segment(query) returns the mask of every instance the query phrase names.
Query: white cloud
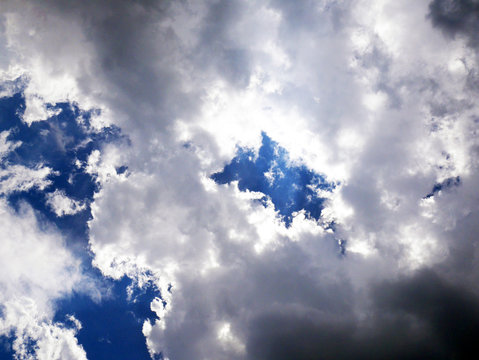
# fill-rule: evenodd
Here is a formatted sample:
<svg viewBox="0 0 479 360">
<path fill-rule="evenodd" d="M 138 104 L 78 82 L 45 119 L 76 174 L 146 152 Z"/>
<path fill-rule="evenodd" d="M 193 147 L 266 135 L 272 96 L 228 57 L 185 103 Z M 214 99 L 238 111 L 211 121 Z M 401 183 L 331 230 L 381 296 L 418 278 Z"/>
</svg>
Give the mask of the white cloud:
<svg viewBox="0 0 479 360">
<path fill-rule="evenodd" d="M 78 329 L 77 327 L 69 328 L 59 323 L 54 323 L 43 313 L 38 309 L 34 300 L 27 297 L 20 297 L 12 301 L 8 301 L 3 304 L 4 308 L 3 317 L 0 321 L 0 332 L 4 334 L 12 334 L 16 337 L 11 346 L 17 359 L 56 360 L 69 359 L 76 360 L 87 360 L 86 353 L 78 342 L 75 336 Z M 79 321 L 74 318 L 69 321 Z"/>
<path fill-rule="evenodd" d="M 10 131 L 2 131 L 0 134 L 0 161 L 2 161 L 5 157 L 9 153 L 21 145 L 21 142 L 18 142 L 14 143 L 10 141 L 7 140 L 7 138 L 10 134 Z"/>
<path fill-rule="evenodd" d="M 49 116 L 47 109 L 43 100 L 38 96 L 29 94 L 26 98 L 26 109 L 23 116 L 22 120 L 26 122 L 27 124 L 31 125 L 33 122 L 38 121 L 46 120 Z"/>
<path fill-rule="evenodd" d="M 0 249 L 0 260 L 2 267 L 0 278 L 2 313 L 0 320 L 0 334 L 5 335 L 13 334 L 15 338 L 13 349 L 19 359 L 62 359 L 66 358 L 77 359 L 86 359 L 85 354 L 74 336 L 78 327 L 68 328 L 60 323 L 52 323 L 54 312 L 53 301 L 63 296 L 70 294 L 73 288 L 80 290 L 83 280 L 78 261 L 66 248 L 60 235 L 51 230 L 40 230 L 32 210 L 26 204 L 17 215 L 7 205 L 4 199 L 0 201 L 0 230 L 2 234 L 2 245 Z M 36 344 L 33 349 L 27 348 L 32 342 Z"/>
<path fill-rule="evenodd" d="M 86 204 L 79 201 L 74 200 L 66 196 L 64 192 L 56 190 L 52 193 L 48 193 L 46 202 L 52 209 L 56 215 L 60 217 L 66 215 L 73 215 L 85 209 L 86 208 Z"/>
<path fill-rule="evenodd" d="M 52 173 L 52 169 L 39 163 L 35 168 L 31 168 L 21 165 L 11 165 L 0 170 L 0 193 L 7 194 L 16 191 L 27 191 L 32 188 L 37 188 L 42 190 L 52 182 L 46 178 Z"/>
</svg>

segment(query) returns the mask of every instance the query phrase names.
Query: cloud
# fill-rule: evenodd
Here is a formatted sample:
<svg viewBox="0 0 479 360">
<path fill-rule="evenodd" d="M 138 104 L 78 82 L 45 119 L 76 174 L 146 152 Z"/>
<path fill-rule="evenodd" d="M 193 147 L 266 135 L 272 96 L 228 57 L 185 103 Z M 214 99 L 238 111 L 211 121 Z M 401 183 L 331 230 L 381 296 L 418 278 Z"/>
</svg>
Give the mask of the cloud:
<svg viewBox="0 0 479 360">
<path fill-rule="evenodd" d="M 0 327 L 0 335 L 14 336 L 13 349 L 18 357 L 22 359 L 36 358 L 41 359 L 59 359 L 67 357 L 74 359 L 86 359 L 85 354 L 75 338 L 76 329 L 52 321 L 54 313 L 53 301 L 72 292 L 74 288 L 80 290 L 84 281 L 78 261 L 65 246 L 63 240 L 59 234 L 50 229 L 40 230 L 32 209 L 25 205 L 17 215 L 13 212 L 2 198 L 0 205 L 1 218 L 0 227 L 2 234 L 2 249 L 0 253 L 0 260 L 2 264 L 2 273 L 0 277 L 0 285 L 2 289 L 0 297 L 1 308 Z"/>
<path fill-rule="evenodd" d="M 449 11 L 443 2 L 410 1 L 396 2 L 364 0 L 309 2 L 173 2 L 83 2 L 72 6 L 62 1 L 10 3 L 4 19 L 5 37 L 10 49 L 25 56 L 14 59 L 31 78 L 26 91 L 52 103 L 65 98 L 102 109 L 101 120 L 119 125 L 132 142 L 90 154 L 84 164 L 88 172 L 97 174 L 102 187 L 93 200 L 89 235 L 95 264 L 104 275 L 118 279 L 125 275 L 133 278 L 150 277 L 159 286 L 164 303 L 156 299 L 151 306 L 160 319 L 143 323 L 149 351 L 173 359 L 209 358 L 226 359 L 316 358 L 318 354 L 334 359 L 363 358 L 414 358 L 427 353 L 431 358 L 460 357 L 471 344 L 464 333 L 445 340 L 442 329 L 453 325 L 445 310 L 464 309 L 470 319 L 459 317 L 456 323 L 476 329 L 477 254 L 475 250 L 477 227 L 477 96 L 471 84 L 476 73 L 475 53 L 459 39 L 447 39 L 434 26 L 467 38 L 473 46 L 474 12 L 466 12 L 473 2 L 452 2 Z M 260 149 L 262 130 L 288 152 L 293 162 L 301 160 L 305 167 L 341 184 L 321 213 L 335 221 L 334 234 L 319 228 L 303 213 L 298 213 L 287 230 L 277 219 L 274 204 L 251 202 L 263 194 L 240 191 L 236 183 L 218 187 L 209 177 L 234 159 L 237 146 Z M 434 186 L 459 177 L 462 185 L 423 200 Z M 338 254 L 337 239 L 346 241 L 345 257 Z M 119 175 L 115 169 L 126 164 L 128 171 Z"/>
<path fill-rule="evenodd" d="M 231 80 L 219 67 L 216 81 L 207 88 L 199 116 L 179 124 L 175 131 L 155 135 L 148 149 L 133 147 L 128 181 L 106 185 L 96 200 L 91 230 L 93 251 L 97 254 L 96 263 L 107 274 L 131 273 L 131 263 L 149 267 L 159 274 L 168 305 L 156 308 L 161 319 L 145 332 L 151 349 L 172 359 L 198 356 L 218 358 L 273 358 L 285 353 L 290 357 L 309 358 L 337 338 L 345 340 L 330 348 L 330 358 L 352 358 L 354 353 L 412 357 L 425 352 L 433 357 L 456 352 L 457 348 L 433 348 L 434 340 L 442 344 L 428 318 L 421 318 L 419 328 L 402 313 L 399 304 L 385 312 L 375 301 L 376 293 L 368 291 L 372 283 L 389 278 L 394 283 L 396 274 L 414 274 L 422 268 L 448 263 L 454 248 L 450 227 L 464 216 L 460 205 L 441 205 L 452 200 L 463 203 L 476 170 L 472 153 L 475 141 L 465 129 L 473 128 L 474 107 L 459 105 L 437 112 L 437 100 L 442 104 L 472 104 L 472 95 L 462 91 L 467 76 L 455 59 L 469 54 L 458 45 L 445 48 L 446 42 L 425 19 L 428 8 L 423 4 L 383 5 L 377 2 L 360 2 L 349 12 L 333 2 L 328 9 L 297 5 L 293 14 L 282 4 L 272 2 L 269 14 L 273 26 L 268 33 L 268 41 L 280 49 L 273 55 L 259 55 L 251 50 L 257 39 L 251 37 L 251 47 L 235 39 L 242 32 L 232 25 L 215 41 L 244 46 L 251 56 L 245 70 L 252 69 L 248 86 Z M 335 235 L 312 231 L 293 222 L 291 233 L 285 233 L 276 224 L 273 210 L 250 204 L 248 197 L 241 197 L 235 185 L 220 189 L 200 180 L 233 159 L 236 144 L 258 148 L 263 129 L 295 158 L 301 157 L 309 167 L 344 183 L 328 209 L 338 221 Z M 434 218 L 423 216 L 422 198 L 435 184 L 460 175 L 465 187 L 433 204 Z M 346 258 L 339 260 L 334 237 L 347 239 Z M 411 40 L 402 29 L 419 25 L 418 38 Z M 242 22 L 249 13 L 245 7 L 230 23 Z M 274 65 L 278 52 L 289 60 Z M 293 23 L 312 24 L 291 32 Z M 425 50 L 415 51 L 425 38 L 429 38 Z M 362 314 L 369 312 L 374 319 L 369 324 Z M 406 346 L 393 345 L 397 336 Z M 174 284 L 170 295 L 166 289 L 169 282 Z M 441 223 L 440 218 L 449 218 L 448 223 Z M 346 217 L 345 206 L 351 209 Z"/>
<path fill-rule="evenodd" d="M 76 324 L 77 320 L 73 317 L 68 318 L 75 325 L 71 327 L 61 323 L 54 323 L 38 310 L 34 301 L 29 298 L 21 298 L 12 303 L 6 302 L 2 322 L 1 320 L 2 333 L 15 336 L 12 346 L 16 358 L 23 359 L 62 359 L 66 358 L 82 360 L 87 359 L 85 352 L 79 344 L 75 336 L 79 329 Z"/>
<path fill-rule="evenodd" d="M 86 205 L 79 202 L 71 199 L 66 196 L 63 192 L 57 190 L 54 192 L 49 194 L 46 201 L 48 205 L 50 205 L 53 210 L 57 216 L 72 215 L 77 213 L 85 209 Z"/>
<path fill-rule="evenodd" d="M 8 153 L 16 148 L 22 144 L 18 143 L 13 143 L 7 139 L 10 135 L 10 131 L 2 131 L 0 134 L 0 160 L 4 160 L 3 159 Z"/>
<path fill-rule="evenodd" d="M 300 359 L 313 359 L 319 357 L 326 359 L 381 359 L 385 358 L 408 359 L 427 357 L 433 359 L 444 359 L 452 356 L 463 359 L 478 351 L 474 341 L 479 329 L 477 306 L 478 300 L 475 294 L 444 281 L 432 271 L 424 271 L 407 278 L 376 285 L 373 290 L 375 306 L 361 321 L 346 314 L 336 316 L 313 309 L 283 308 L 274 306 L 252 322 L 248 348 L 251 358 L 264 359 L 287 359 L 293 357 Z"/>
<path fill-rule="evenodd" d="M 460 34 L 465 36 L 471 46 L 476 47 L 479 45 L 476 35 L 479 28 L 479 6 L 475 0 L 433 0 L 429 5 L 430 14 L 429 15 L 434 25 L 440 28 L 443 32 L 451 37 L 453 37 Z"/>
<path fill-rule="evenodd" d="M 51 168 L 41 165 L 33 169 L 19 165 L 13 165 L 5 169 L 0 169 L 0 175 L 3 180 L 0 183 L 0 190 L 4 195 L 16 191 L 26 191 L 32 188 L 37 188 L 41 191 L 52 182 L 47 178 L 51 173 Z"/>
<path fill-rule="evenodd" d="M 27 191 L 33 188 L 42 190 L 52 183 L 48 178 L 52 173 L 52 169 L 40 163 L 33 168 L 26 167 L 22 165 L 15 165 L 5 166 L 4 158 L 17 148 L 21 146 L 21 141 L 16 141 L 16 142 L 8 140 L 11 134 L 11 131 L 2 131 L 0 134 L 0 160 L 3 166 L 0 169 L 0 193 L 4 195 L 17 191 Z"/>
</svg>

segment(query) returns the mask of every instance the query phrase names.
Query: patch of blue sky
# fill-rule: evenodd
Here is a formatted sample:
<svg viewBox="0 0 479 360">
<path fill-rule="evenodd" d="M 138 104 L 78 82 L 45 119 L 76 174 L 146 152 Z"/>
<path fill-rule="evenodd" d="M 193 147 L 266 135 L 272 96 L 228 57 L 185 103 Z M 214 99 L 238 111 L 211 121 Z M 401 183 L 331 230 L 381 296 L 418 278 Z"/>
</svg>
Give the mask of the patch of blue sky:
<svg viewBox="0 0 479 360">
<path fill-rule="evenodd" d="M 429 193 L 423 198 L 426 199 L 430 198 L 432 197 L 439 193 L 440 191 L 453 188 L 459 186 L 461 183 L 461 179 L 458 175 L 457 177 L 451 177 L 446 179 L 440 183 L 438 183 L 434 184 L 433 188 L 430 193 Z"/>
<path fill-rule="evenodd" d="M 237 180 L 239 191 L 248 191 L 260 192 L 265 195 L 260 201 L 265 205 L 270 199 L 286 227 L 290 226 L 295 212 L 304 210 L 307 218 L 319 220 L 327 198 L 321 195 L 322 192 L 332 192 L 337 185 L 333 182 L 328 182 L 325 175 L 317 173 L 309 169 L 304 165 L 290 161 L 288 152 L 269 137 L 266 133 L 262 132 L 262 143 L 257 153 L 254 149 L 238 147 L 236 156 L 224 168 L 221 172 L 214 173 L 211 177 L 217 184 L 226 184 Z"/>
<path fill-rule="evenodd" d="M 21 94 L 17 94 L 11 98 L 4 98 L 0 100 L 1 117 L 0 126 L 0 131 L 10 130 L 10 135 L 6 139 L 14 143 L 20 141 L 21 145 L 9 153 L 3 160 L 1 166 L 6 167 L 14 164 L 34 168 L 39 165 L 47 166 L 53 170 L 47 179 L 52 183 L 42 191 L 34 187 L 27 191 L 16 191 L 8 195 L 8 200 L 15 209 L 22 201 L 26 201 L 35 209 L 41 213 L 41 220 L 47 220 L 56 224 L 61 230 L 69 233 L 68 239 L 85 239 L 90 212 L 89 205 L 98 186 L 93 175 L 85 172 L 85 165 L 92 151 L 99 149 L 106 143 L 119 140 L 121 136 L 120 129 L 113 126 L 104 128 L 100 131 L 94 131 L 90 125 L 90 120 L 95 111 L 83 111 L 75 104 L 64 103 L 52 104 L 47 106 L 54 114 L 45 121 L 34 122 L 30 125 L 23 122 L 20 115 L 24 111 L 25 105 L 24 100 Z M 85 209 L 74 215 L 58 217 L 46 201 L 47 194 L 52 193 L 57 189 L 73 200 L 85 203 Z"/>
<path fill-rule="evenodd" d="M 12 334 L 8 336 L 4 335 L 0 337 L 0 360 L 6 360 L 13 359 L 14 353 L 12 347 L 12 343 L 14 339 Z"/>
<path fill-rule="evenodd" d="M 76 293 L 72 297 L 61 299 L 57 304 L 58 308 L 54 321 L 65 321 L 68 315 L 73 315 L 82 322 L 82 327 L 77 334 L 77 339 L 85 350 L 89 359 L 150 359 L 142 332 L 143 321 L 156 319 L 156 315 L 149 306 L 153 299 L 159 295 L 158 289 L 152 284 L 148 284 L 141 289 L 136 288 L 130 300 L 125 295 L 125 289 L 131 285 L 131 279 L 124 277 L 120 280 L 113 282 L 109 290 L 109 296 L 98 303 L 86 294 Z"/>
<path fill-rule="evenodd" d="M 14 355 L 14 353 L 12 349 L 12 343 L 14 339 L 13 334 L 9 334 L 7 335 L 0 335 L 0 360 L 3 360 L 12 359 Z M 1 304 L 0 305 L 0 317 L 3 317 L 3 312 L 4 310 Z"/>
<path fill-rule="evenodd" d="M 95 302 L 86 294 L 78 292 L 57 302 L 55 321 L 64 321 L 67 314 L 74 314 L 83 326 L 78 335 L 79 342 L 87 352 L 87 357 L 93 359 L 150 359 L 141 329 L 145 319 L 155 320 L 156 316 L 150 309 L 150 302 L 161 294 L 153 285 L 134 290 L 133 300 L 127 298 L 127 289 L 132 283 L 127 277 L 118 281 L 103 277 L 97 269 L 92 267 L 90 254 L 88 250 L 88 228 L 87 221 L 91 219 L 91 200 L 100 187 L 93 175 L 88 173 L 85 166 L 89 156 L 95 150 L 100 150 L 106 143 L 128 141 L 118 127 L 112 126 L 96 131 L 89 123 L 97 110 L 84 111 L 76 104 L 66 103 L 48 104 L 47 108 L 51 115 L 48 119 L 28 125 L 21 120 L 25 109 L 25 100 L 21 91 L 11 96 L 0 98 L 0 131 L 10 131 L 6 141 L 22 143 L 1 159 L 0 168 L 5 169 L 14 165 L 21 165 L 33 169 L 40 165 L 50 167 L 52 171 L 48 178 L 51 183 L 42 190 L 35 187 L 25 190 L 18 189 L 5 195 L 11 207 L 18 210 L 23 201 L 31 205 L 40 223 L 46 226 L 56 226 L 64 236 L 68 245 L 82 261 L 84 272 L 94 279 L 103 293 L 101 302 Z M 59 191 L 71 199 L 85 205 L 80 211 L 59 217 L 47 202 L 49 195 Z M 3 336 L 0 345 L 0 359 L 12 359 L 11 343 L 12 338 Z M 116 172 L 121 173 L 127 170 L 127 166 L 120 166 Z"/>
</svg>

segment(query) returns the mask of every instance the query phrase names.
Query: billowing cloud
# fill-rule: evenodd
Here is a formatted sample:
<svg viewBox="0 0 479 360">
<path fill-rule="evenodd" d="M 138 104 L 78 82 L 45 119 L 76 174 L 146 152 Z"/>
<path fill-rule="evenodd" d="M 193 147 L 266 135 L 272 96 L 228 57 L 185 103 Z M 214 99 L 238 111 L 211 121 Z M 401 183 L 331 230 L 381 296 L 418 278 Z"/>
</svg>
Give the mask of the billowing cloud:
<svg viewBox="0 0 479 360">
<path fill-rule="evenodd" d="M 477 336 L 477 215 L 478 211 L 477 70 L 477 4 L 473 1 L 418 1 L 388 2 L 371 0 L 341 1 L 230 1 L 133 2 L 87 1 L 75 4 L 54 0 L 40 3 L 24 1 L 8 3 L 3 18 L 1 42 L 11 54 L 1 62 L 4 78 L 26 78 L 24 123 L 32 127 L 46 118 L 61 118 L 49 104 L 75 100 L 82 108 L 97 109 L 88 131 L 110 125 L 127 136 L 129 140 L 85 150 L 74 167 L 97 182 L 89 192 L 85 211 L 81 197 L 67 197 L 59 190 L 48 194 L 48 206 L 61 218 L 86 211 L 87 235 L 93 263 L 107 277 L 119 280 L 129 277 L 137 284 L 154 283 L 161 293 L 150 304 L 158 318 L 140 317 L 150 355 L 171 359 L 269 359 L 464 358 L 478 351 L 471 339 Z M 297 174 L 321 174 L 322 179 L 337 186 L 319 194 L 320 204 L 314 202 L 312 177 L 290 182 L 273 194 L 266 184 L 282 178 L 277 169 L 303 169 Z M 257 160 L 266 139 L 273 139 L 287 164 L 261 166 Z M 59 122 L 49 130 L 57 144 L 76 151 L 86 145 L 67 141 Z M 234 164 L 249 166 L 259 183 L 246 184 L 239 171 L 225 179 Z M 0 143 L 0 154 L 15 151 L 19 145 L 5 135 Z M 4 169 L 13 180 L 22 172 L 10 165 Z M 13 83 L 7 81 L 1 91 L 13 92 Z M 29 188 L 45 189 L 47 185 L 36 181 Z M 51 179 L 50 173 L 34 178 Z M 21 187 L 17 181 L 8 189 Z"/>
<path fill-rule="evenodd" d="M 75 338 L 76 326 L 69 327 L 61 323 L 53 323 L 54 308 L 53 303 L 57 298 L 70 294 L 74 288 L 81 289 L 85 280 L 81 274 L 79 262 L 66 247 L 60 235 L 53 230 L 41 231 L 32 211 L 27 205 L 16 215 L 2 198 L 0 205 L 1 218 L 0 229 L 2 234 L 2 246 L 0 254 L 0 260 L 2 264 L 2 273 L 0 279 L 1 294 L 0 301 L 1 305 L 0 335 L 14 336 L 13 348 L 20 359 L 59 359 L 64 358 L 85 359 L 85 353 Z"/>
</svg>

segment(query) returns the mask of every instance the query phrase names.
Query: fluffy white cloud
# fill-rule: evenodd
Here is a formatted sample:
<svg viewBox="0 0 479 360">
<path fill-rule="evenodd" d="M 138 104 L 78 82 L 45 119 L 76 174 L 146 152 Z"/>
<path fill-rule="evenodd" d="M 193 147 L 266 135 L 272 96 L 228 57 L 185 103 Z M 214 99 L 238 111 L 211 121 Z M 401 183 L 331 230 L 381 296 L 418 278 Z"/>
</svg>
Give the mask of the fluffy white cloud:
<svg viewBox="0 0 479 360">
<path fill-rule="evenodd" d="M 86 204 L 74 200 L 66 196 L 64 192 L 57 190 L 52 193 L 49 193 L 47 199 L 46 203 L 51 207 L 57 216 L 72 215 L 78 213 L 86 208 Z"/>
<path fill-rule="evenodd" d="M 12 345 L 12 349 L 18 359 L 60 360 L 64 359 L 87 360 L 85 352 L 78 342 L 75 336 L 77 331 L 82 327 L 78 327 L 78 321 L 73 316 L 68 319 L 73 325 L 68 327 L 64 324 L 54 323 L 43 313 L 38 309 L 35 301 L 29 297 L 20 297 L 12 301 L 8 301 L 3 304 L 4 308 L 0 325 L 0 330 L 3 335 L 13 335 L 15 338 Z"/>
<path fill-rule="evenodd" d="M 25 205 L 18 214 L 14 213 L 2 198 L 0 205 L 0 230 L 2 234 L 2 245 L 0 249 L 0 261 L 2 265 L 2 272 L 0 276 L 0 286 L 2 290 L 0 296 L 1 309 L 0 326 L 0 334 L 16 337 L 12 347 L 19 359 L 62 359 L 66 358 L 77 359 L 86 359 L 83 349 L 79 346 L 75 337 L 77 325 L 66 327 L 62 324 L 52 322 L 54 311 L 53 301 L 70 293 L 74 287 L 80 290 L 83 280 L 78 261 L 66 248 L 60 235 L 51 230 L 40 230 L 32 209 Z"/>
</svg>

